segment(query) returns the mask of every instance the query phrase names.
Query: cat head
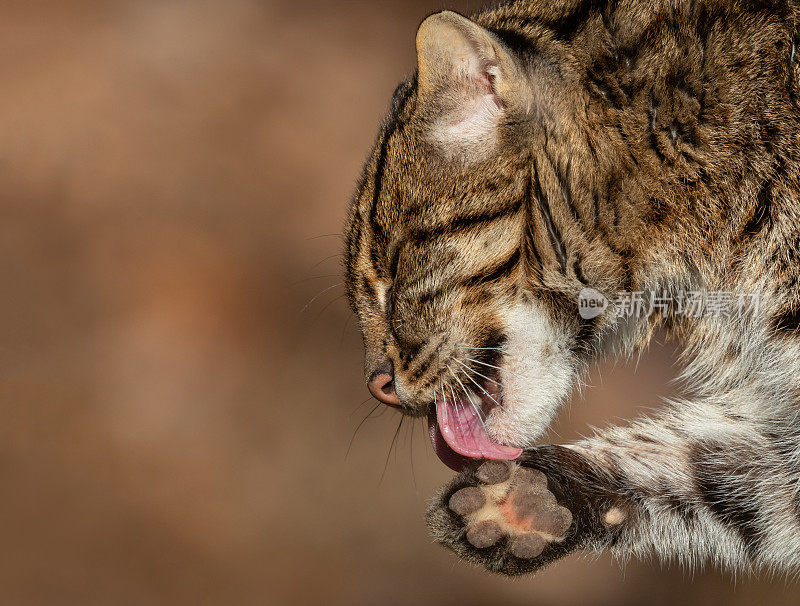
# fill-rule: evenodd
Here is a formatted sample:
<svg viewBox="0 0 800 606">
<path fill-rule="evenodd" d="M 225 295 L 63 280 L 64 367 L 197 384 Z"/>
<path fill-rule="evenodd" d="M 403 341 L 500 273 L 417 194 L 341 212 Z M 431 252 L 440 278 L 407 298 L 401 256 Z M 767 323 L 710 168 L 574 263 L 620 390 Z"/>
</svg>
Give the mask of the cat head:
<svg viewBox="0 0 800 606">
<path fill-rule="evenodd" d="M 600 219 L 594 199 L 604 168 L 597 155 L 602 142 L 588 140 L 591 99 L 568 48 L 545 29 L 531 25 L 525 36 L 484 26 L 447 10 L 427 18 L 417 32 L 418 73 L 398 87 L 354 197 L 346 228 L 346 284 L 351 304 L 360 322 L 366 351 L 365 376 L 374 397 L 413 416 L 428 416 L 435 447 L 446 463 L 459 467 L 459 455 L 513 458 L 515 451 L 497 445 L 526 447 L 544 432 L 596 350 L 608 321 L 604 316 L 582 319 L 578 309 L 579 293 L 588 286 L 610 293 L 625 279 L 625 264 L 593 232 Z"/>
</svg>

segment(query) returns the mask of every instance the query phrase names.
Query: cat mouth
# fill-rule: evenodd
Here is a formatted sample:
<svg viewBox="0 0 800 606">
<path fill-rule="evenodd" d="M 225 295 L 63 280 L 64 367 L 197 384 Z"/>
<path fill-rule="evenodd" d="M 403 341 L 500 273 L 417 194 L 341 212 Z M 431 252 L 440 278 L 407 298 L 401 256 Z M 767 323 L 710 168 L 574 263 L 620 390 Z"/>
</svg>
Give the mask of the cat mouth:
<svg viewBox="0 0 800 606">
<path fill-rule="evenodd" d="M 513 460 L 520 456 L 522 449 L 501 444 L 491 439 L 486 430 L 485 419 L 494 407 L 501 405 L 502 395 L 499 390 L 492 394 L 485 390 L 480 397 L 474 394 L 465 394 L 464 398 L 437 399 L 428 416 L 428 424 L 429 434 L 434 451 L 443 463 L 455 471 L 461 471 L 471 459 Z"/>
</svg>

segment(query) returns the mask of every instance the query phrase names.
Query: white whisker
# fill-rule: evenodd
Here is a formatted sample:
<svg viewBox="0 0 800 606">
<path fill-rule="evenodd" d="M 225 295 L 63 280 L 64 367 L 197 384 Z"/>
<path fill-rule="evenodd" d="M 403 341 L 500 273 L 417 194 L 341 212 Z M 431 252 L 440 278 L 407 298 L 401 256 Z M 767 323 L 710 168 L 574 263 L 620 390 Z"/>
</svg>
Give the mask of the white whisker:
<svg viewBox="0 0 800 606">
<path fill-rule="evenodd" d="M 455 394 L 452 385 L 449 385 L 450 390 L 453 398 L 453 405 L 456 411 L 456 423 L 459 428 L 463 437 L 464 431 L 460 421 L 460 416 L 458 413 L 458 401 L 455 397 Z"/>
<path fill-rule="evenodd" d="M 526 380 L 525 377 L 513 372 L 508 369 L 504 369 L 472 358 L 467 357 L 468 360 L 481 365 L 496 369 L 502 372 L 507 372 L 521 379 Z"/>
<path fill-rule="evenodd" d="M 335 284 L 331 286 L 324 289 L 308 301 L 305 305 L 300 312 L 301 314 L 315 301 L 321 296 L 327 292 L 333 289 L 344 285 L 343 281 L 342 283 Z"/>
<path fill-rule="evenodd" d="M 461 380 L 457 376 L 448 365 L 447 367 L 453 377 L 454 377 L 461 387 L 470 403 L 478 415 L 478 417 L 483 425 L 483 421 L 482 412 L 479 407 L 477 407 L 470 396 L 468 391 Z"/>
<path fill-rule="evenodd" d="M 481 377 L 497 385 L 502 388 L 504 386 L 497 381 L 486 376 L 471 368 L 459 360 L 454 358 L 454 360 L 472 372 Z"/>
<path fill-rule="evenodd" d="M 487 396 L 499 407 L 502 407 L 500 403 L 480 385 L 468 374 L 464 371 L 465 376 L 468 378 Z"/>
</svg>

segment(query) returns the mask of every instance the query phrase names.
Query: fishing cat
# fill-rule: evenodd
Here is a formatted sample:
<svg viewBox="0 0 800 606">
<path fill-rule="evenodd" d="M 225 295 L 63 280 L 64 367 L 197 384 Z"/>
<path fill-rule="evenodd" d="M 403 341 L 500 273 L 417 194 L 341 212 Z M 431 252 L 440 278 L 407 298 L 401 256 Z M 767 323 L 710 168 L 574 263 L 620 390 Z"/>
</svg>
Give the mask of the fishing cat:
<svg viewBox="0 0 800 606">
<path fill-rule="evenodd" d="M 345 282 L 365 340 L 367 384 L 377 399 L 413 417 L 427 417 L 435 451 L 458 475 L 437 495 L 426 516 L 433 537 L 467 560 L 508 575 L 530 572 L 577 549 L 608 550 L 622 556 L 652 554 L 689 564 L 707 560 L 734 569 L 797 570 L 800 560 L 800 263 L 800 126 L 797 30 L 800 2 L 779 0 L 536 0 L 509 2 L 469 18 L 446 10 L 426 18 L 416 34 L 417 72 L 398 87 L 353 199 L 346 228 Z M 686 397 L 657 414 L 568 445 L 535 445 L 590 364 L 606 354 L 639 350 L 660 326 L 684 344 Z M 720 292 L 739 305 L 720 306 Z M 701 304 L 685 314 L 691 297 Z"/>
</svg>

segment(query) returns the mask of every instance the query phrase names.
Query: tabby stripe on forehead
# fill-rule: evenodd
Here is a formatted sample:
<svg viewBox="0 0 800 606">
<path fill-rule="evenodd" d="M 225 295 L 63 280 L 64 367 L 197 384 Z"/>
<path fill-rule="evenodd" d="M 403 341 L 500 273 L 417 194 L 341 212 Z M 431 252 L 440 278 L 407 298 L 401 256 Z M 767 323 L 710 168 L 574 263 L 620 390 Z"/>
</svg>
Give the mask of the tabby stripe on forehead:
<svg viewBox="0 0 800 606">
<path fill-rule="evenodd" d="M 415 88 L 415 81 L 405 84 L 405 89 L 400 92 L 402 84 L 395 93 L 395 100 L 400 95 L 400 99 L 395 101 L 390 121 L 385 130 L 382 138 L 375 170 L 372 202 L 369 215 L 369 220 L 375 239 L 383 241 L 385 237 L 384 231 L 376 218 L 377 210 L 381 195 L 386 161 L 390 140 L 403 124 L 400 118 Z"/>
<path fill-rule="evenodd" d="M 534 162 L 533 170 L 536 175 L 534 182 L 535 189 L 534 192 L 540 212 L 545 223 L 551 242 L 554 251 L 558 259 L 562 274 L 566 272 L 567 261 L 560 234 L 553 221 L 547 201 L 542 191 L 540 182 L 538 176 L 538 170 Z"/>
</svg>

